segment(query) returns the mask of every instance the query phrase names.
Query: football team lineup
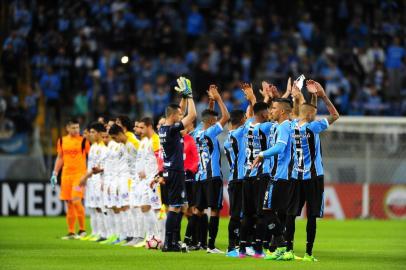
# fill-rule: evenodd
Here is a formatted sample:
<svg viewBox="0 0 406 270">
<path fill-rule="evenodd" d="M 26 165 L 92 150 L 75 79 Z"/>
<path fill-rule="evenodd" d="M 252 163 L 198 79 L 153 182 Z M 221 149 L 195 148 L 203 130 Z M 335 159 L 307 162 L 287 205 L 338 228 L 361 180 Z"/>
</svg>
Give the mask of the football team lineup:
<svg viewBox="0 0 406 270">
<path fill-rule="evenodd" d="M 55 185 L 61 171 L 61 186 L 60 199 L 66 202 L 66 218 L 68 233 L 62 240 L 78 239 L 98 242 L 102 244 L 141 247 L 160 249 L 164 252 L 187 252 L 204 250 L 208 253 L 243 258 L 250 256 L 258 259 L 291 261 L 296 260 L 317 262 L 312 249 L 316 238 L 316 219 L 324 216 L 324 177 L 319 134 L 325 130 L 339 118 L 339 114 L 320 84 L 301 75 L 296 81 L 287 80 L 286 89 L 282 95 L 275 86 L 264 81 L 260 93 L 263 99 L 258 101 L 251 84 L 241 82 L 241 88 L 249 105 L 246 111 L 236 110 L 229 112 L 216 85 L 210 85 L 207 93 L 209 100 L 207 107 L 201 114 L 201 122 L 195 127 L 196 112 L 190 80 L 179 76 L 175 90 L 181 97 L 180 104 L 170 104 L 166 109 L 165 116 L 160 119 L 155 130 L 153 120 L 147 116 L 134 123 L 126 115 L 106 120 L 100 119 L 87 126 L 86 134 L 80 135 L 78 122 L 73 118 L 66 125 L 68 135 L 59 139 L 57 145 L 57 156 L 50 184 Z M 228 195 L 230 205 L 228 231 L 228 245 L 225 251 L 219 249 L 216 245 L 223 199 L 223 181 L 228 181 Z M 300 215 L 305 203 L 307 215 L 305 254 L 301 257 L 294 254 L 295 218 Z M 318 98 L 324 102 L 330 115 L 320 120 L 316 120 Z M 229 166 L 229 178 L 223 179 L 221 168 L 221 154 L 224 150 Z M 228 135 L 222 149 L 217 138 L 224 129 L 228 128 Z M 85 206 L 90 217 L 91 232 L 87 235 L 85 221 Z M 181 235 L 181 226 L 183 215 L 188 221 L 183 239 Z M 76 220 L 80 230 L 75 234 Z M 217 104 L 220 114 L 214 109 Z M 303 95 L 302 88 L 307 90 Z"/>
</svg>

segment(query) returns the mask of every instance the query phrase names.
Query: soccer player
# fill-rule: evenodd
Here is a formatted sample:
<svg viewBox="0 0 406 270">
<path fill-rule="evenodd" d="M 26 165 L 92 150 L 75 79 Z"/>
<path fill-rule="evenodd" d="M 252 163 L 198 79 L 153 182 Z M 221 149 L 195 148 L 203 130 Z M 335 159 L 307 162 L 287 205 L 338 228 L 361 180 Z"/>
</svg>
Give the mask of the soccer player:
<svg viewBox="0 0 406 270">
<path fill-rule="evenodd" d="M 197 250 L 198 238 L 197 230 L 198 216 L 194 214 L 194 191 L 195 175 L 197 172 L 199 159 L 196 144 L 193 137 L 187 133 L 194 129 L 193 123 L 188 126 L 181 132 L 184 142 L 184 155 L 185 181 L 186 194 L 188 205 L 186 212 L 186 214 L 188 221 L 184 239 L 185 244 L 189 247 L 189 250 Z"/>
<path fill-rule="evenodd" d="M 274 223 L 273 234 L 277 249 L 271 254 L 266 256 L 265 259 L 273 260 L 278 259 L 282 256 L 285 250 L 283 236 L 284 223 L 279 219 L 283 219 L 286 214 L 290 185 L 290 180 L 289 182 L 291 159 L 291 149 L 290 122 L 289 117 L 292 110 L 291 100 L 281 98 L 273 100 L 271 112 L 273 120 L 277 122 L 275 133 L 273 135 L 272 147 L 265 151 L 261 151 L 254 161 L 252 167 L 258 167 L 265 160 L 270 159 L 275 156 L 271 172 L 273 179 L 268 184 L 263 203 L 264 216 L 266 221 L 264 226 L 268 226 Z"/>
<path fill-rule="evenodd" d="M 244 170 L 246 159 L 245 130 L 245 123 L 247 119 L 252 117 L 252 107 L 256 102 L 256 98 L 252 91 L 246 91 L 243 89 L 246 97 L 250 104 L 246 112 L 239 110 L 235 110 L 230 113 L 230 122 L 231 126 L 226 140 L 224 143 L 225 152 L 230 169 L 230 173 L 228 181 L 229 209 L 230 220 L 228 227 L 228 236 L 229 242 L 226 255 L 230 257 L 236 257 L 240 256 L 235 246 L 239 246 L 239 238 L 242 213 L 242 183 L 244 176 Z"/>
<path fill-rule="evenodd" d="M 86 186 L 86 192 L 85 205 L 90 213 L 90 221 L 92 232 L 90 235 L 80 239 L 82 240 L 97 241 L 102 235 L 105 236 L 105 232 L 103 218 L 103 214 L 101 210 L 101 176 L 98 172 L 97 169 L 100 165 L 101 160 L 105 146 L 101 136 L 106 130 L 103 124 L 94 121 L 89 127 L 89 140 L 92 144 L 89 151 L 87 168 L 88 168 L 86 175 L 84 175 L 81 181 L 81 186 Z"/>
<path fill-rule="evenodd" d="M 183 139 L 180 132 L 195 120 L 196 116 L 196 111 L 194 102 L 192 96 L 192 90 L 190 80 L 181 77 L 177 80 L 179 85 L 174 90 L 181 92 L 183 101 L 187 106 L 187 113 L 185 117 L 182 111 L 181 106 L 174 104 L 169 105 L 166 109 L 166 116 L 165 123 L 159 128 L 159 137 L 163 152 L 164 164 L 164 171 L 163 175 L 168 191 L 168 197 L 169 211 L 167 215 L 165 243 L 162 251 L 166 252 L 171 251 L 178 252 L 182 250 L 179 244 L 178 233 L 180 231 L 182 215 L 181 208 L 185 203 L 185 181 L 183 155 Z"/>
<path fill-rule="evenodd" d="M 68 227 L 68 234 L 61 239 L 65 240 L 77 238 L 75 231 L 75 223 L 78 219 L 79 227 L 78 237 L 82 237 L 86 236 L 85 227 L 85 210 L 82 203 L 83 195 L 83 189 L 80 185 L 81 178 L 86 172 L 86 157 L 90 148 L 90 143 L 79 134 L 80 127 L 78 121 L 74 119 L 67 121 L 66 127 L 68 135 L 59 139 L 57 143 L 57 156 L 52 176 L 50 180 L 52 186 L 55 186 L 57 182 L 57 176 L 62 168 L 61 183 L 61 188 L 60 199 L 66 202 L 66 219 Z"/>
<path fill-rule="evenodd" d="M 146 229 L 146 241 L 154 237 L 158 237 L 160 231 L 164 230 L 162 228 L 158 228 L 158 223 L 157 216 L 155 211 L 159 211 L 161 208 L 161 201 L 159 197 L 158 190 L 159 186 L 154 186 L 153 190 L 149 186 L 150 183 L 155 177 L 159 173 L 158 162 L 160 146 L 159 137 L 155 132 L 153 126 L 153 119 L 149 117 L 145 117 L 140 120 L 138 124 L 142 139 L 140 143 L 139 156 L 137 162 L 138 173 L 140 181 L 139 184 L 140 184 L 139 188 L 141 196 L 141 200 L 140 202 L 144 225 Z"/>
<path fill-rule="evenodd" d="M 311 92 L 316 92 L 319 97 L 324 101 L 330 114 L 328 117 L 320 120 L 314 120 L 317 113 L 317 107 L 309 103 L 301 104 L 299 110 L 299 119 L 292 122 L 292 128 L 294 163 L 292 174 L 293 183 L 292 192 L 289 205 L 286 227 L 287 252 L 282 257 L 283 260 L 293 260 L 295 257 L 293 249 L 293 243 L 295 228 L 295 218 L 300 215 L 305 202 L 307 203 L 307 228 L 306 226 L 307 236 L 306 251 L 303 261 L 317 261 L 312 253 L 313 246 L 316 234 L 316 218 L 323 218 L 324 205 L 323 201 L 324 191 L 324 175 L 319 134 L 325 130 L 339 118 L 339 113 L 326 95 L 323 88 L 319 83 L 309 79 L 306 83 L 307 89 Z"/>
<path fill-rule="evenodd" d="M 199 156 L 199 169 L 196 178 L 196 193 L 195 204 L 198 215 L 202 215 L 205 209 L 210 208 L 209 237 L 207 253 L 224 253 L 215 247 L 215 241 L 218 233 L 219 217 L 220 211 L 222 207 L 223 191 L 223 185 L 221 169 L 221 155 L 219 142 L 217 137 L 222 133 L 224 125 L 227 123 L 230 117 L 227 109 L 215 85 L 211 85 L 208 91 L 209 97 L 217 102 L 220 108 L 221 114 L 221 118 L 217 120 L 218 114 L 214 111 L 209 109 L 202 111 L 202 118 L 203 126 L 196 138 Z"/>
<path fill-rule="evenodd" d="M 245 129 L 246 159 L 246 164 L 244 172 L 244 178 L 242 190 L 243 196 L 243 217 L 241 227 L 241 238 L 239 255 L 241 259 L 247 255 L 246 248 L 248 245 L 248 236 L 255 226 L 254 235 L 255 239 L 254 248 L 255 252 L 254 257 L 261 258 L 264 256 L 262 249 L 263 245 L 269 243 L 264 243 L 265 239 L 263 230 L 264 226 L 263 200 L 265 195 L 266 188 L 270 179 L 270 161 L 262 163 L 257 167 L 252 166 L 253 162 L 257 157 L 260 152 L 266 150 L 269 145 L 269 139 L 274 123 L 269 121 L 269 105 L 265 102 L 258 102 L 253 105 L 254 118 L 246 122 Z M 247 84 L 243 84 L 243 88 L 247 90 L 252 87 Z"/>
<path fill-rule="evenodd" d="M 139 146 L 139 142 L 133 135 L 127 134 L 130 127 L 126 124 L 130 124 L 130 120 L 124 122 L 121 118 L 121 124 L 127 127 L 124 129 L 115 123 L 109 130 L 109 134 L 118 145 L 115 150 L 114 157 L 115 163 L 112 163 L 116 166 L 117 170 L 115 177 L 117 188 L 118 201 L 116 205 L 117 210 L 116 213 L 118 217 L 118 223 L 115 224 L 118 228 L 119 238 L 111 244 L 119 244 L 123 245 L 131 241 L 131 234 L 130 230 L 132 222 L 129 209 L 130 209 L 129 193 L 132 183 L 131 174 L 132 170 L 131 168 L 134 164 L 135 159 Z"/>
</svg>

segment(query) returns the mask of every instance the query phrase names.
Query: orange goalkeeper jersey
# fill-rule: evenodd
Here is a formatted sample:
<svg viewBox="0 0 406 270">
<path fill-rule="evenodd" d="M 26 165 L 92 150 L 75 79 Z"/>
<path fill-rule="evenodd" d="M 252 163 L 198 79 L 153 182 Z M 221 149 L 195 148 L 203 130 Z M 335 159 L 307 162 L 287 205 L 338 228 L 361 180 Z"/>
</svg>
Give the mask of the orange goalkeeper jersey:
<svg viewBox="0 0 406 270">
<path fill-rule="evenodd" d="M 73 137 L 68 135 L 58 140 L 57 147 L 57 152 L 62 155 L 63 161 L 62 177 L 82 174 L 83 176 L 86 172 L 86 158 L 88 153 L 90 149 L 90 143 L 81 136 Z"/>
</svg>

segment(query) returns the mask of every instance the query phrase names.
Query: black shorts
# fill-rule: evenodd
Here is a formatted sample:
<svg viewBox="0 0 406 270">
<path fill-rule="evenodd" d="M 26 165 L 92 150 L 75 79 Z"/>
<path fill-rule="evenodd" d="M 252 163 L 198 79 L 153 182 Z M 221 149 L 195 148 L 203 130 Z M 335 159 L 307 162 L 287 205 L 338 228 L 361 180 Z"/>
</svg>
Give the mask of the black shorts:
<svg viewBox="0 0 406 270">
<path fill-rule="evenodd" d="M 240 219 L 242 216 L 242 189 L 243 181 L 241 180 L 231 180 L 228 185 L 229 205 L 229 213 L 230 217 L 236 219 Z"/>
<path fill-rule="evenodd" d="M 324 177 L 322 176 L 321 176 L 307 180 L 292 180 L 292 195 L 290 201 L 288 210 L 288 214 L 291 215 L 300 216 L 303 206 L 306 201 L 307 216 L 318 217 L 320 218 L 323 217 L 324 211 Z"/>
<path fill-rule="evenodd" d="M 162 204 L 168 205 L 168 189 L 166 184 L 160 184 L 161 200 Z"/>
<path fill-rule="evenodd" d="M 203 181 L 195 181 L 195 187 L 194 198 L 195 206 L 199 211 L 203 211 L 205 209 L 209 208 L 217 210 L 222 209 L 223 191 L 223 182 L 220 177 L 213 178 L 207 179 Z"/>
<path fill-rule="evenodd" d="M 253 177 L 248 177 L 243 180 L 242 190 L 243 198 L 242 200 L 243 204 L 242 208 L 243 216 L 251 217 L 261 215 L 263 212 L 263 206 L 264 198 L 267 186 L 270 181 L 270 176 L 266 174 L 262 174 L 264 175 Z"/>
<path fill-rule="evenodd" d="M 279 179 L 281 180 L 275 180 L 269 181 L 265 196 L 263 203 L 263 209 L 269 209 L 277 211 L 281 211 L 286 212 L 290 201 L 291 194 L 292 184 L 290 180 L 285 180 Z"/>
<path fill-rule="evenodd" d="M 185 204 L 186 203 L 185 184 L 185 174 L 184 172 L 176 171 L 169 170 L 169 171 L 163 173 L 163 176 L 165 180 L 165 184 L 167 188 L 168 192 L 168 205 L 170 206 L 179 207 Z"/>
<path fill-rule="evenodd" d="M 195 183 L 194 178 L 195 175 L 189 171 L 186 171 L 185 175 L 186 177 L 185 185 L 186 193 L 186 197 L 189 207 L 194 206 L 195 202 L 194 201 L 194 187 Z"/>
</svg>

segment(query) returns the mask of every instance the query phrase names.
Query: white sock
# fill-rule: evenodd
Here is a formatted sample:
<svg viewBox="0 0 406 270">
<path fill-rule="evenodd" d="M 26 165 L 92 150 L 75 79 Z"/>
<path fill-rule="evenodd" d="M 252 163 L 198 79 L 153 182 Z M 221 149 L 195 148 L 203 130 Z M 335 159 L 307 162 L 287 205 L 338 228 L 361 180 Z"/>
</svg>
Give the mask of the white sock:
<svg viewBox="0 0 406 270">
<path fill-rule="evenodd" d="M 145 234 L 146 234 L 145 230 L 145 226 L 143 218 L 143 214 L 140 208 L 137 208 L 137 218 L 138 236 L 136 237 L 145 238 Z"/>
<path fill-rule="evenodd" d="M 150 239 L 153 235 L 157 236 L 158 232 L 157 224 L 157 220 L 154 212 L 152 211 L 154 210 L 150 210 L 146 212 L 143 212 L 143 218 L 145 226 L 146 231 L 147 239 Z"/>
<path fill-rule="evenodd" d="M 91 234 L 97 234 L 97 228 L 98 230 L 97 226 L 96 213 L 95 214 L 96 210 L 93 208 L 88 208 L 90 219 L 91 230 Z"/>
<path fill-rule="evenodd" d="M 120 212 L 121 218 L 121 235 L 120 239 L 126 239 L 128 236 L 128 210 Z"/>
<path fill-rule="evenodd" d="M 98 233 L 99 236 L 104 237 L 106 236 L 106 232 L 103 219 L 103 214 L 104 216 L 103 212 L 98 212 L 97 210 L 96 215 L 96 217 L 98 225 L 99 232 Z"/>
<path fill-rule="evenodd" d="M 111 232 L 109 236 L 115 235 L 116 233 L 116 229 L 115 216 L 114 218 L 115 214 L 114 212 L 111 208 L 108 213 L 108 217 L 110 230 Z"/>
<path fill-rule="evenodd" d="M 165 235 L 166 221 L 166 217 L 160 219 L 159 216 L 160 215 L 159 210 L 156 214 L 158 222 L 158 235 L 159 239 L 163 242 L 165 241 Z"/>
<path fill-rule="evenodd" d="M 138 225 L 138 208 L 132 208 L 131 211 L 131 215 L 132 233 L 132 237 L 137 237 L 139 236 Z"/>
<path fill-rule="evenodd" d="M 114 213 L 115 230 L 115 236 L 116 234 L 119 238 L 121 235 L 121 217 L 120 213 Z"/>
</svg>

